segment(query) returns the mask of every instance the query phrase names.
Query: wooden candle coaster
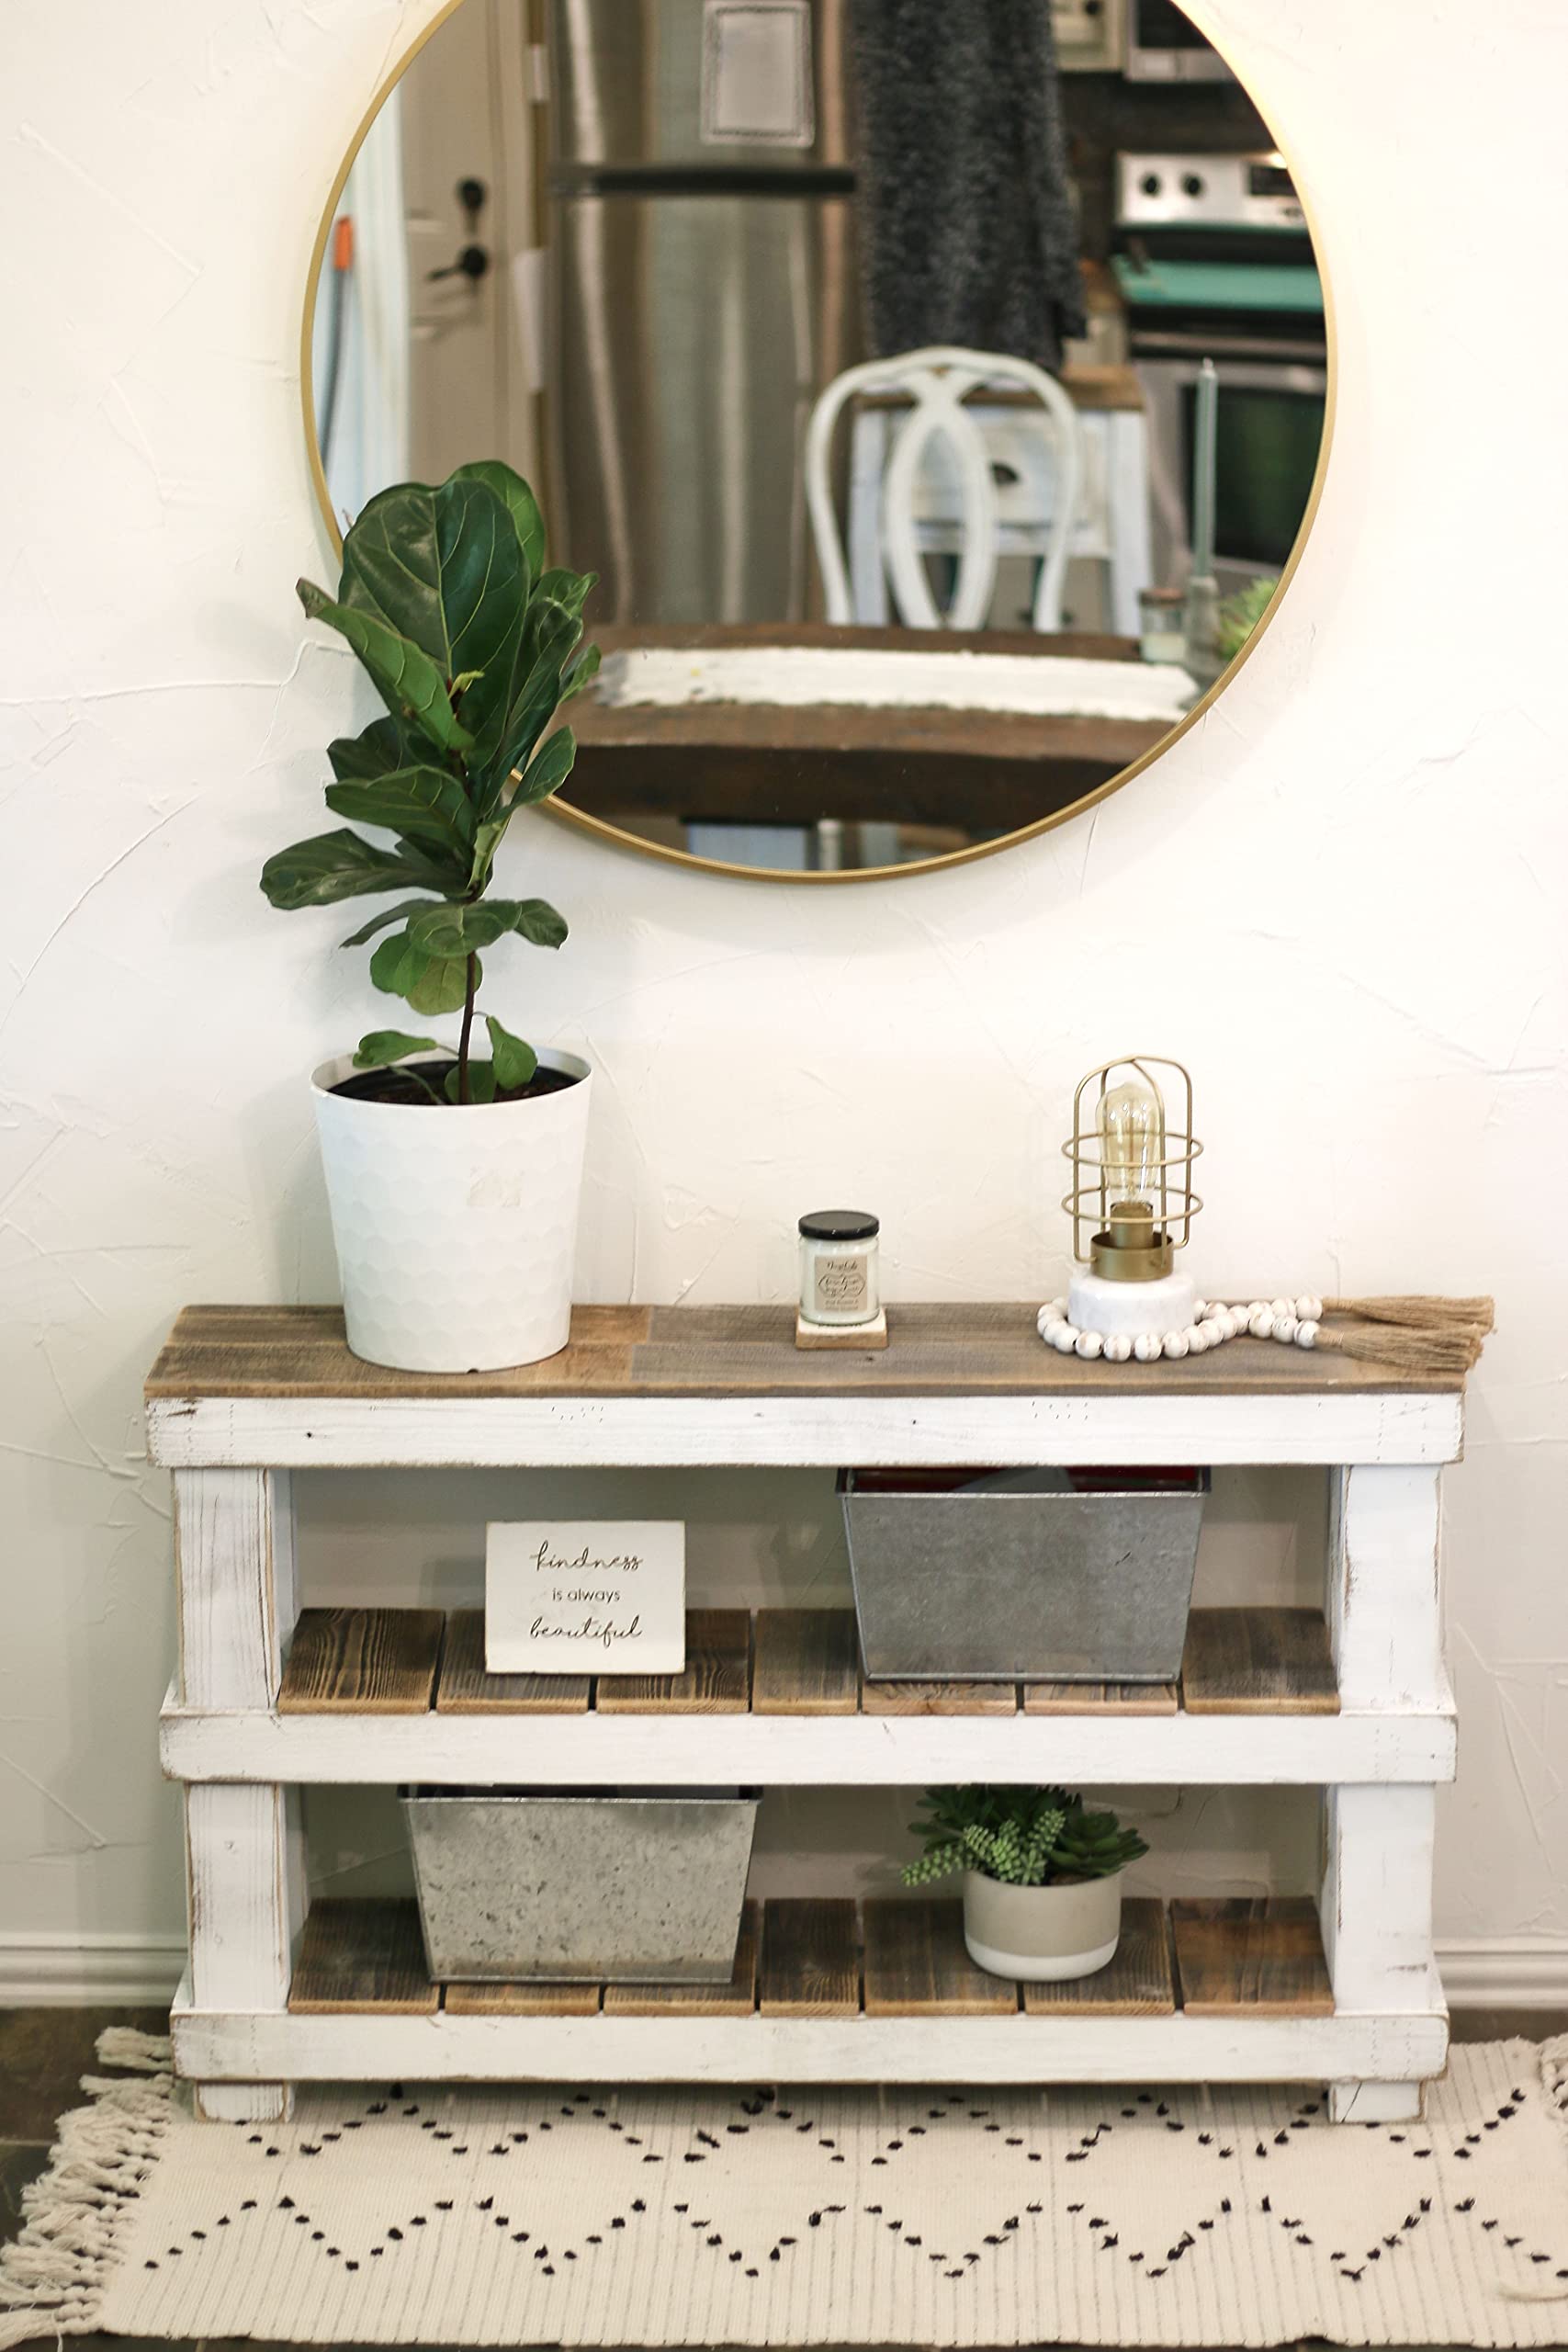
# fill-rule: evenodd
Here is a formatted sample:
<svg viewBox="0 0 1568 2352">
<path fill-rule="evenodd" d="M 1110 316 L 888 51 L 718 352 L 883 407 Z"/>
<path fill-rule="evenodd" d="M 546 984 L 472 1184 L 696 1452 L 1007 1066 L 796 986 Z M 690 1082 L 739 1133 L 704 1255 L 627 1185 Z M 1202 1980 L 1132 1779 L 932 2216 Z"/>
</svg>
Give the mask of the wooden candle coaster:
<svg viewBox="0 0 1568 2352">
<path fill-rule="evenodd" d="M 887 1347 L 887 1323 L 885 1309 L 873 1320 L 851 1326 L 827 1326 L 809 1323 L 797 1314 L 795 1341 L 797 1348 L 809 1351 L 825 1350 L 878 1351 Z"/>
</svg>

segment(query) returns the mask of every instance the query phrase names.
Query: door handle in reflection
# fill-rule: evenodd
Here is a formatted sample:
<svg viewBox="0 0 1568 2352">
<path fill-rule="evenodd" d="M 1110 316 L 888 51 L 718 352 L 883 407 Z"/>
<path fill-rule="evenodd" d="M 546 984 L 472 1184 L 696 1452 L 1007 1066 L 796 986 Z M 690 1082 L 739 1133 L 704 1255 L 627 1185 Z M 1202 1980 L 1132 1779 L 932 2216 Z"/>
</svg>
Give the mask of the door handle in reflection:
<svg viewBox="0 0 1568 2352">
<path fill-rule="evenodd" d="M 427 280 L 434 281 L 461 276 L 475 285 L 487 274 L 491 266 L 491 257 L 487 249 L 477 243 L 468 243 L 462 247 L 453 263 L 427 271 Z"/>
</svg>

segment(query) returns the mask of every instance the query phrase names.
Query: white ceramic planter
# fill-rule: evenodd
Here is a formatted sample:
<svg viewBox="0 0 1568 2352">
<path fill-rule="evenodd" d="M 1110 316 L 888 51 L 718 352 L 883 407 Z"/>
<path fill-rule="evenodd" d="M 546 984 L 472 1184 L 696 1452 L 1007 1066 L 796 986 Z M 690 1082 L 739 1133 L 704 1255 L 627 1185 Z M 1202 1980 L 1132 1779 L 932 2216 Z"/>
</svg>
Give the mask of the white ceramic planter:
<svg viewBox="0 0 1568 2352">
<path fill-rule="evenodd" d="M 568 1344 L 573 1266 L 591 1090 L 590 1067 L 571 1053 L 546 1051 L 540 1066 L 570 1073 L 578 1082 L 533 1100 L 457 1108 L 383 1103 L 334 1094 L 331 1088 L 354 1073 L 350 1057 L 337 1057 L 315 1070 L 312 1085 L 351 1351 L 369 1362 L 399 1369 L 456 1373 L 507 1368 L 544 1360 Z"/>
<path fill-rule="evenodd" d="M 1116 1952 L 1120 1929 L 1122 1875 L 1043 1887 L 1011 1885 L 966 1871 L 963 1887 L 965 1944 L 974 1962 L 990 1973 L 1028 1983 L 1059 1982 L 1088 1975 L 1108 1965 Z"/>
</svg>

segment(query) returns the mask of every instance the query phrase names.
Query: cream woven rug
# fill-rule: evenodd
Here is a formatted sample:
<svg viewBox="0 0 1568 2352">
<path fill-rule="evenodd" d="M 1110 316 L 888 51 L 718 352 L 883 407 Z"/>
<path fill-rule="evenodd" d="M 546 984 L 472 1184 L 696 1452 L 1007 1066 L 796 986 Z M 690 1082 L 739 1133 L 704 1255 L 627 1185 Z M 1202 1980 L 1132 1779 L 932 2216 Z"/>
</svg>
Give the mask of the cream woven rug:
<svg viewBox="0 0 1568 2352">
<path fill-rule="evenodd" d="M 164 2338 L 255 2336 L 319 2344 L 685 2346 L 1268 2346 L 1314 2335 L 1348 2345 L 1550 2346 L 1568 2342 L 1568 2043 L 1461 2046 L 1422 2125 L 1332 2126 L 1317 2092 L 738 2092 L 508 2088 L 310 2092 L 288 2127 L 197 2125 L 172 2098 L 167 2076 L 94 2086 L 94 2104 L 63 2122 L 55 2165 L 34 2188 L 30 2227 L 0 2272 L 1 2341 L 88 2329 Z"/>
</svg>

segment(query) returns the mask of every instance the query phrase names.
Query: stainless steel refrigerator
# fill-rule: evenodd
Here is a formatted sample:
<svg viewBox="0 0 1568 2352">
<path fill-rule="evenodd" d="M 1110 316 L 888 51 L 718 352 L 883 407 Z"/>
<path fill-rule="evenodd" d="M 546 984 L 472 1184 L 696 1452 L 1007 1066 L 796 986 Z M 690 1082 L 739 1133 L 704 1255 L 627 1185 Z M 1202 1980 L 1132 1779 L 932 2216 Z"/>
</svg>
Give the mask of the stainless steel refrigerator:
<svg viewBox="0 0 1568 2352">
<path fill-rule="evenodd" d="M 574 566 L 601 572 L 596 615 L 615 623 L 773 622 L 813 617 L 816 591 L 801 475 L 806 424 L 817 392 L 862 355 L 841 0 L 551 0 L 547 250 L 549 289 L 547 387 L 554 544 Z"/>
</svg>

